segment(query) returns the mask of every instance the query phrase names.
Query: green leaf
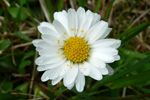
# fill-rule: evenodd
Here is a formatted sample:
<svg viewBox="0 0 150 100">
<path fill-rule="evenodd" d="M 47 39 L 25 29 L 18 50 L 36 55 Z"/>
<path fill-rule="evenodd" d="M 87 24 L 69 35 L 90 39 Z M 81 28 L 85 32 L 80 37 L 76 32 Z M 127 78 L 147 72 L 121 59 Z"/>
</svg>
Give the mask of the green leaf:
<svg viewBox="0 0 150 100">
<path fill-rule="evenodd" d="M 13 18 L 16 18 L 19 10 L 19 8 L 15 7 L 10 7 L 9 6 L 8 11 Z"/>
<path fill-rule="evenodd" d="M 34 51 L 32 51 L 28 52 L 23 58 L 22 61 L 25 60 L 30 57 L 34 55 Z"/>
<path fill-rule="evenodd" d="M 22 5 L 26 4 L 26 0 L 19 0 L 20 5 Z"/>
<path fill-rule="evenodd" d="M 0 100 L 18 100 L 16 96 L 9 93 L 0 93 Z"/>
<path fill-rule="evenodd" d="M 42 96 L 42 94 L 46 94 L 41 90 L 41 88 L 36 85 L 34 87 L 34 95 L 38 96 Z"/>
<path fill-rule="evenodd" d="M 1 71 L 0 71 L 1 73 L 12 72 L 15 71 L 16 69 L 12 61 L 12 57 L 11 54 L 6 54 L 0 57 L 0 67 L 3 67 L 5 70 L 1 69 Z M 6 71 L 5 70 L 6 70 Z"/>
<path fill-rule="evenodd" d="M 17 18 L 20 8 L 16 7 L 8 7 L 8 11 L 13 18 Z M 23 20 L 27 18 L 27 16 L 23 11 L 23 9 L 27 11 L 28 13 L 28 9 L 24 7 L 23 6 L 20 12 L 20 16 L 21 20 Z"/>
<path fill-rule="evenodd" d="M 86 0 L 78 0 L 79 6 L 85 8 L 85 6 Z"/>
<path fill-rule="evenodd" d="M 26 35 L 19 32 L 15 32 L 16 35 L 27 41 L 30 41 L 30 38 Z"/>
<path fill-rule="evenodd" d="M 139 83 L 145 82 L 146 81 L 150 81 L 149 74 L 150 76 L 150 71 L 146 71 L 148 72 L 145 72 L 132 76 L 121 78 L 116 80 L 111 83 L 113 85 L 111 87 L 112 89 L 125 87 L 126 86 L 132 86 L 133 85 L 134 86 Z"/>
<path fill-rule="evenodd" d="M 0 42 L 0 50 L 4 50 L 8 48 L 11 44 L 11 41 L 9 39 L 5 40 L 7 39 L 2 39 Z"/>
<path fill-rule="evenodd" d="M 29 84 L 27 81 L 26 83 L 24 83 L 16 87 L 14 90 L 18 92 L 27 93 Z"/>
<path fill-rule="evenodd" d="M 10 92 L 8 91 L 12 90 L 13 86 L 13 83 L 11 82 L 5 82 L 2 86 L 2 90 L 6 92 Z"/>
<path fill-rule="evenodd" d="M 98 0 L 95 8 L 94 12 L 97 13 L 101 5 L 102 0 Z"/>
<path fill-rule="evenodd" d="M 24 74 L 25 74 L 25 68 L 24 70 L 25 67 L 30 65 L 31 63 L 31 61 L 29 60 L 25 60 L 28 58 L 34 55 L 34 51 L 31 51 L 29 52 L 24 56 L 23 57 L 21 60 L 21 64 L 19 66 L 19 70 L 18 68 L 19 73 Z"/>
<path fill-rule="evenodd" d="M 24 70 L 25 67 L 30 65 L 31 63 L 31 61 L 29 60 L 25 60 L 27 61 L 22 61 L 20 65 L 18 71 L 20 72 L 18 73 L 25 74 L 25 68 Z"/>
</svg>

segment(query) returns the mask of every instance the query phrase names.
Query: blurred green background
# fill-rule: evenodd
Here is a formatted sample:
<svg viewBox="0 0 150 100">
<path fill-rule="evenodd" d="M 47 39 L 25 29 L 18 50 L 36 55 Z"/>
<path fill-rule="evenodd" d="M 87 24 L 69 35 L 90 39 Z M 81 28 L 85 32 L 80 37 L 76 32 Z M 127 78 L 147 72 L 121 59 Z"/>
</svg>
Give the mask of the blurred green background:
<svg viewBox="0 0 150 100">
<path fill-rule="evenodd" d="M 25 99 L 34 100 L 99 100 L 150 100 L 150 0 L 1 0 L 0 3 L 0 100 L 27 100 Z M 40 34 L 37 29 L 37 25 L 38 25 L 43 21 L 53 22 L 53 15 L 55 11 L 67 10 L 72 7 L 76 9 L 81 6 L 88 10 L 101 14 L 103 20 L 108 21 L 109 25 L 113 30 L 107 38 L 114 38 L 122 40 L 122 44 L 119 50 L 119 55 L 121 56 L 121 60 L 114 63 L 110 64 L 115 71 L 115 74 L 112 76 L 104 76 L 103 80 L 99 81 L 96 81 L 86 76 L 86 84 L 84 92 L 78 93 L 75 88 L 68 90 L 64 87 L 62 82 L 61 82 L 55 86 L 52 86 L 50 81 L 48 82 L 42 83 L 40 79 L 43 72 L 37 72 L 35 63 L 33 62 L 38 55 L 33 46 L 31 42 L 34 39 L 40 38 Z"/>
</svg>

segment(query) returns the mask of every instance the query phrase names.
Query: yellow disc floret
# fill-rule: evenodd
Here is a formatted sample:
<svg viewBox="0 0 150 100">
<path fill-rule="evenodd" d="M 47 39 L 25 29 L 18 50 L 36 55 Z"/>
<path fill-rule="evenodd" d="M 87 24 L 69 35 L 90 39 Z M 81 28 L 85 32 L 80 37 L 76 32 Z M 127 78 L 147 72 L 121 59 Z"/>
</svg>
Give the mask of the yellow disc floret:
<svg viewBox="0 0 150 100">
<path fill-rule="evenodd" d="M 64 54 L 66 55 L 67 59 L 68 59 L 76 63 L 82 62 L 83 61 L 87 59 L 89 52 L 89 47 L 85 40 L 79 37 L 71 37 L 65 42 L 64 49 Z"/>
</svg>

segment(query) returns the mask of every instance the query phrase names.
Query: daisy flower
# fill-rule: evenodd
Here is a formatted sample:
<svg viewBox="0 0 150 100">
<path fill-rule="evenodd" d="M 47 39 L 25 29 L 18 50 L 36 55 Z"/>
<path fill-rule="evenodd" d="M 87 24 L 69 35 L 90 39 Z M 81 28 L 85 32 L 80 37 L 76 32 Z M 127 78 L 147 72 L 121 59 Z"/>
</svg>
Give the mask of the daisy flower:
<svg viewBox="0 0 150 100">
<path fill-rule="evenodd" d="M 74 9 L 70 8 L 67 12 L 63 10 L 62 12 L 55 12 L 54 15 L 54 20 L 52 24 L 46 22 L 42 22 L 38 27 L 38 29 L 41 34 L 42 39 L 33 40 L 32 42 L 38 52 L 40 56 L 36 59 L 35 63 L 38 65 L 37 70 L 40 71 L 45 71 L 41 78 L 43 82 L 50 80 L 51 80 L 52 85 L 55 85 L 62 80 L 63 80 L 63 85 L 69 89 L 71 89 L 75 84 L 77 91 L 82 92 L 84 88 L 85 84 L 85 76 L 88 76 L 96 80 L 102 80 L 104 74 L 105 75 L 112 75 L 114 72 L 112 68 L 107 63 L 111 63 L 120 59 L 117 48 L 119 47 L 121 42 L 120 40 L 112 39 L 104 39 L 110 32 L 112 29 L 108 27 L 108 23 L 102 20 L 100 21 L 101 16 L 99 14 L 91 12 L 90 10 L 85 11 L 84 9 L 80 7 L 75 11 Z"/>
</svg>

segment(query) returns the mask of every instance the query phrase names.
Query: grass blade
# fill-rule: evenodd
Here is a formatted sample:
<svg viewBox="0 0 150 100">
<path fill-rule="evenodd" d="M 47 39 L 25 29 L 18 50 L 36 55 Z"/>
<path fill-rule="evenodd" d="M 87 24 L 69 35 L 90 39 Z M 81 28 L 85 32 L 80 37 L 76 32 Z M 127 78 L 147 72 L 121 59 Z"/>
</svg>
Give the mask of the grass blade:
<svg viewBox="0 0 150 100">
<path fill-rule="evenodd" d="M 54 19 L 53 17 L 54 11 L 53 6 L 51 0 L 45 0 L 46 6 L 48 9 L 50 16 L 51 21 L 55 20 Z"/>
<path fill-rule="evenodd" d="M 113 4 L 115 0 L 111 0 L 108 8 L 106 13 L 105 20 L 106 22 L 108 20 L 111 10 L 113 6 Z"/>
<path fill-rule="evenodd" d="M 142 59 L 148 56 L 145 54 L 140 53 L 129 50 L 124 49 L 120 49 L 120 52 L 126 55 L 134 58 L 138 58 Z"/>
<path fill-rule="evenodd" d="M 84 8 L 85 6 L 86 0 L 78 0 L 79 6 Z"/>
<path fill-rule="evenodd" d="M 136 26 L 133 28 L 127 30 L 121 34 L 120 34 L 116 37 L 117 39 L 127 35 L 135 31 L 136 30 L 141 29 L 139 28 L 143 28 L 150 25 L 150 22 L 146 22 L 146 23 L 141 24 L 137 26 Z"/>
<path fill-rule="evenodd" d="M 112 82 L 112 89 L 121 88 L 127 86 L 135 85 L 136 84 L 150 80 L 149 75 L 150 75 L 150 71 L 146 71 L 148 72 L 144 72 L 137 75 L 131 76 L 124 78 L 117 79 L 117 80 Z"/>
<path fill-rule="evenodd" d="M 95 8 L 94 12 L 97 13 L 101 5 L 102 0 L 98 0 Z"/>
<path fill-rule="evenodd" d="M 63 8 L 63 0 L 59 0 L 58 4 L 57 11 L 61 11 Z"/>
<path fill-rule="evenodd" d="M 150 62 L 150 58 L 149 60 L 150 56 L 150 55 L 148 56 L 142 60 L 133 65 L 130 66 L 124 70 L 120 72 L 114 76 L 113 75 L 112 80 L 120 78 L 122 76 L 126 75 L 126 74 L 138 69 L 139 68 L 149 62 Z"/>
<path fill-rule="evenodd" d="M 130 35 L 124 39 L 122 41 L 121 47 L 128 43 L 130 40 L 142 31 L 147 28 L 150 24 L 150 22 L 146 22 L 146 23 L 141 24 L 143 25 L 137 26 L 139 27 L 133 30 L 132 28 L 133 33 L 130 34 L 132 35 Z M 129 33 L 129 32 L 128 31 L 128 33 Z"/>
</svg>

